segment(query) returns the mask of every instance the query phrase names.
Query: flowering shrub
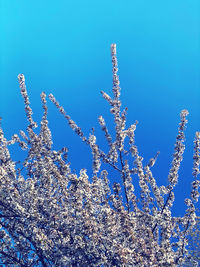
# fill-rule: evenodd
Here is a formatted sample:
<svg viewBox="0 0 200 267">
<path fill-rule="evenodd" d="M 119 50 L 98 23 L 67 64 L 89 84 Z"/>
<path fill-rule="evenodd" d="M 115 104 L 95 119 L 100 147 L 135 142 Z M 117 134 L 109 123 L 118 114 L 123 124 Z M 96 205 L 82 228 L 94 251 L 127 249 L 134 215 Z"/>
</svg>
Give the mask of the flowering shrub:
<svg viewBox="0 0 200 267">
<path fill-rule="evenodd" d="M 187 238 L 196 222 L 196 216 L 194 203 L 198 200 L 199 194 L 198 189 L 200 181 L 198 179 L 200 160 L 200 132 L 196 133 L 194 144 L 194 161 L 191 197 L 185 200 L 187 207 L 184 217 L 172 217 L 171 210 L 174 200 L 174 188 L 178 181 L 178 173 L 184 150 L 184 130 L 187 122 L 186 118 L 188 114 L 187 110 L 182 110 L 172 163 L 168 178 L 168 185 L 158 186 L 151 170 L 157 159 L 159 152 L 145 166 L 134 139 L 137 121 L 126 129 L 126 121 L 127 109 L 121 110 L 120 92 L 116 51 L 116 45 L 112 43 L 111 47 L 113 79 L 113 98 L 102 91 L 102 95 L 111 107 L 110 111 L 113 115 L 115 124 L 115 137 L 111 136 L 109 132 L 103 117 L 99 116 L 99 123 L 105 135 L 109 148 L 108 153 L 103 152 L 99 147 L 94 132 L 87 138 L 81 130 L 60 105 L 52 94 L 48 95 L 50 99 L 66 119 L 72 129 L 91 149 L 93 157 L 93 175 L 90 182 L 86 169 L 82 169 L 79 175 L 71 172 L 70 164 L 67 160 L 67 147 L 55 152 L 52 148 L 51 132 L 48 127 L 46 97 L 44 91 L 41 96 L 44 112 L 42 117 L 40 130 L 37 135 L 34 130 L 37 126 L 33 119 L 23 73 L 18 76 L 21 93 L 24 99 L 26 115 L 28 120 L 27 133 L 20 131 L 20 137 L 15 133 L 11 140 L 7 142 L 1 127 L 0 129 L 0 266 L 124 266 L 181 266 L 187 257 Z M 12 160 L 7 146 L 17 142 L 23 150 L 27 150 L 27 155 L 21 168 L 17 168 L 17 163 Z M 111 187 L 109 184 L 108 173 L 105 169 L 101 170 L 102 161 L 116 170 L 121 178 L 121 184 L 115 182 Z M 135 192 L 132 177 L 136 182 L 136 176 L 141 192 Z M 128 139 L 128 148 L 125 147 L 125 139 Z"/>
</svg>

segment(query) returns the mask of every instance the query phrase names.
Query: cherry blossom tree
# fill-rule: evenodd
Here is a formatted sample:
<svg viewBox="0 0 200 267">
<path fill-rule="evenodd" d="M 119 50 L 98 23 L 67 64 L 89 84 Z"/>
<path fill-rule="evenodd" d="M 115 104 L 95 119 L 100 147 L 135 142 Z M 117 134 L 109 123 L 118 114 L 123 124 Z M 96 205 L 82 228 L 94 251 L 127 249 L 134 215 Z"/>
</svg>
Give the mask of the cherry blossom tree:
<svg viewBox="0 0 200 267">
<path fill-rule="evenodd" d="M 111 48 L 113 80 L 113 97 L 102 91 L 102 96 L 110 106 L 110 111 L 113 116 L 115 125 L 115 136 L 110 134 L 103 115 L 98 118 L 100 126 L 105 136 L 109 149 L 108 153 L 104 152 L 97 143 L 97 139 L 93 131 L 87 138 L 80 128 L 65 111 L 52 94 L 49 95 L 50 100 L 55 104 L 59 111 L 65 118 L 72 129 L 91 150 L 93 158 L 93 172 L 92 177 L 88 177 L 86 169 L 82 169 L 79 174 L 72 172 L 68 158 L 68 149 L 64 147 L 57 151 L 52 148 L 52 139 L 51 132 L 48 126 L 46 94 L 41 93 L 41 99 L 44 112 L 38 133 L 36 133 L 37 124 L 33 119 L 28 95 L 23 74 L 19 74 L 18 78 L 22 96 L 24 100 L 26 116 L 28 121 L 26 132 L 22 131 L 18 134 L 14 134 L 10 141 L 5 138 L 2 126 L 0 130 L 0 266 L 130 266 L 182 266 L 188 257 L 187 246 L 187 238 L 196 223 L 195 203 L 198 199 L 200 154 L 200 132 L 196 133 L 194 141 L 194 155 L 193 178 L 191 196 L 185 200 L 187 208 L 183 217 L 173 217 L 171 211 L 174 201 L 174 189 L 178 181 L 178 174 L 185 147 L 184 142 L 185 138 L 184 133 L 187 122 L 188 110 L 181 110 L 180 120 L 171 167 L 169 172 L 167 185 L 158 186 L 152 172 L 152 168 L 158 156 L 159 152 L 145 165 L 135 142 L 135 133 L 137 121 L 126 128 L 127 108 L 121 110 L 120 92 L 116 51 L 116 45 L 112 43 Z M 12 161 L 8 146 L 17 143 L 27 153 L 23 163 Z M 108 170 L 102 166 L 109 166 L 117 173 L 116 177 L 120 178 L 111 184 L 108 178 Z M 140 190 L 135 190 L 134 183 L 138 183 Z"/>
</svg>

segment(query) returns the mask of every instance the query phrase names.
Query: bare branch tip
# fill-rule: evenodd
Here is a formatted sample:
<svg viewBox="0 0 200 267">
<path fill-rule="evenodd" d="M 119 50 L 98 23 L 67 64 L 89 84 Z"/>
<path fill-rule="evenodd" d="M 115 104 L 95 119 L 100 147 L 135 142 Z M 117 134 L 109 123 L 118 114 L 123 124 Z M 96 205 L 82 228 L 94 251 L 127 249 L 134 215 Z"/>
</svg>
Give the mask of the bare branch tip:
<svg viewBox="0 0 200 267">
<path fill-rule="evenodd" d="M 181 115 L 183 116 L 187 116 L 189 113 L 190 112 L 186 109 L 185 109 L 181 111 Z"/>
<path fill-rule="evenodd" d="M 18 78 L 19 83 L 24 82 L 25 82 L 25 79 L 24 74 L 20 74 L 19 73 Z"/>
<path fill-rule="evenodd" d="M 199 139 L 200 139 L 200 132 L 197 131 L 195 134 L 196 138 Z"/>
<path fill-rule="evenodd" d="M 116 55 L 116 44 L 111 44 L 111 51 L 112 55 Z"/>
</svg>

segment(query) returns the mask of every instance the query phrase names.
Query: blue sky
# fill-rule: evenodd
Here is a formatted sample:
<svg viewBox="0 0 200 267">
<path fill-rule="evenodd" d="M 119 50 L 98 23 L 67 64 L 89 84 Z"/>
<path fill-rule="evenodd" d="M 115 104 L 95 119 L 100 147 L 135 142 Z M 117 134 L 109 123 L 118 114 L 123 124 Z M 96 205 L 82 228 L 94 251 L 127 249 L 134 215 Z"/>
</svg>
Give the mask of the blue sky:
<svg viewBox="0 0 200 267">
<path fill-rule="evenodd" d="M 193 142 L 196 131 L 200 131 L 200 110 L 199 106 L 200 92 L 200 4 L 198 0 L 188 1 L 184 0 L 152 1 L 143 0 L 109 1 L 80 0 L 74 1 L 63 0 L 51 1 L 0 0 L 0 27 L 1 31 L 0 40 L 0 77 L 0 115 L 3 119 L 2 124 L 6 136 L 9 140 L 13 134 L 27 126 L 23 103 L 17 81 L 17 75 L 22 72 L 25 76 L 27 88 L 34 114 L 33 118 L 39 122 L 42 115 L 40 96 L 41 91 L 53 94 L 71 117 L 82 129 L 87 136 L 93 126 L 102 149 L 105 145 L 104 137 L 97 122 L 98 115 L 103 115 L 113 131 L 112 116 L 109 112 L 109 106 L 99 93 L 102 90 L 112 95 L 112 69 L 110 53 L 110 43 L 116 43 L 119 71 L 122 105 L 128 107 L 128 126 L 138 120 L 139 122 L 136 132 L 136 143 L 140 153 L 144 158 L 144 164 L 160 150 L 157 163 L 152 170 L 159 185 L 166 184 L 174 147 L 181 110 L 188 109 L 190 113 L 188 117 L 189 121 L 186 132 L 186 148 L 180 172 L 179 182 L 175 192 L 175 206 L 173 210 L 176 215 L 183 215 L 185 207 L 183 203 L 184 198 L 189 196 L 192 173 Z M 69 159 L 71 163 L 71 168 L 78 172 L 82 168 L 87 168 L 91 174 L 91 154 L 89 148 L 74 134 L 65 121 L 49 100 L 49 125 L 53 133 L 54 148 L 58 149 L 64 146 L 69 147 Z M 16 160 L 22 156 L 16 146 L 10 150 Z M 112 182 L 115 177 L 111 176 Z"/>
</svg>

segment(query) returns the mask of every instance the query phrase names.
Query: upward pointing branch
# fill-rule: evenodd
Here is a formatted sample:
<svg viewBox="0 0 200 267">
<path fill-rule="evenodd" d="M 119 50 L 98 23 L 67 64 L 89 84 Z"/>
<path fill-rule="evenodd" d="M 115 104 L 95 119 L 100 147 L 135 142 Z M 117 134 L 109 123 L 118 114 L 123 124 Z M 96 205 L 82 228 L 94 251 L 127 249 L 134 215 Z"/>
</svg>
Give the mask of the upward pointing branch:
<svg viewBox="0 0 200 267">
<path fill-rule="evenodd" d="M 120 85 L 118 74 L 117 76 L 118 69 L 118 65 L 116 55 L 116 44 L 112 44 L 111 47 L 112 64 L 113 66 L 112 70 L 113 74 L 113 92 L 116 100 L 118 100 L 120 95 L 120 90 L 119 83 Z"/>
</svg>

